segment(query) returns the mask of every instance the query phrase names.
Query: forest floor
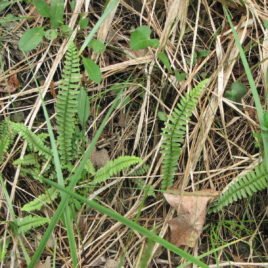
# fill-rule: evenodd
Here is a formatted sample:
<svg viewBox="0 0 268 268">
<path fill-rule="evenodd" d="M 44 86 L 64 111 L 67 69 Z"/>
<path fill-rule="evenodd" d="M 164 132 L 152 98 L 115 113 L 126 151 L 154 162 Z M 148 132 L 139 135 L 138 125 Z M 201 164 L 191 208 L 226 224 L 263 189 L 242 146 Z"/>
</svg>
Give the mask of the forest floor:
<svg viewBox="0 0 268 268">
<path fill-rule="evenodd" d="M 131 0 L 109 1 L 115 4 L 106 15 L 107 1 L 82 0 L 72 1 L 0 1 L 1 52 L 0 57 L 0 135 L 0 267 L 73 267 L 72 244 L 75 248 L 79 267 L 184 267 L 202 267 L 197 264 L 187 264 L 188 260 L 117 220 L 71 199 L 69 207 L 73 206 L 70 225 L 61 217 L 33 266 L 30 261 L 39 248 L 40 241 L 55 214 L 63 195 L 57 195 L 54 199 L 47 195 L 50 186 L 40 179 L 40 174 L 60 184 L 54 150 L 52 160 L 45 161 L 45 156 L 38 154 L 33 144 L 28 142 L 21 130 L 6 136 L 2 133 L 5 120 L 15 122 L 14 129 L 22 124 L 40 136 L 41 143 L 51 148 L 47 123 L 42 106 L 42 95 L 55 137 L 58 133 L 56 106 L 69 41 L 71 37 L 80 54 L 81 83 L 87 94 L 79 101 L 89 110 L 84 127 L 69 128 L 70 133 L 80 137 L 80 131 L 85 127 L 87 139 L 82 139 L 77 159 L 63 170 L 63 177 L 67 178 L 96 134 L 118 92 L 123 89 L 124 100 L 112 111 L 92 153 L 91 161 L 96 169 L 121 156 L 135 156 L 143 159 L 143 164 L 132 173 L 127 169 L 111 176 L 93 188 L 90 166 L 76 186 L 76 192 L 88 199 L 94 199 L 104 206 L 178 246 L 196 259 L 203 254 L 201 261 L 208 267 L 268 267 L 268 207 L 267 188 L 234 202 L 213 213 L 207 213 L 206 208 L 195 206 L 195 210 L 203 210 L 205 223 L 193 244 L 177 240 L 189 231 L 194 223 L 180 220 L 184 215 L 175 204 L 172 208 L 161 186 L 163 179 L 162 129 L 178 102 L 204 79 L 209 79 L 187 125 L 185 139 L 181 145 L 181 153 L 176 166 L 172 188 L 182 192 L 194 192 L 211 189 L 217 191 L 217 195 L 226 190 L 234 179 L 259 165 L 264 154 L 263 143 L 260 137 L 261 128 L 253 92 L 233 33 L 224 8 L 228 11 L 247 60 L 263 109 L 267 108 L 268 72 L 268 0 L 226 0 Z M 25 211 L 25 205 L 42 194 L 46 199 L 44 206 L 39 199 L 36 209 Z M 147 34 L 136 37 L 132 33 L 141 26 Z M 71 243 L 67 228 L 72 228 L 75 243 Z M 32 222 L 20 223 L 21 219 L 30 215 Z M 84 58 L 91 59 L 87 68 Z M 87 113 L 78 106 L 78 113 Z M 87 44 L 87 38 L 97 40 Z M 10 138 L 10 144 L 5 145 Z"/>
</svg>

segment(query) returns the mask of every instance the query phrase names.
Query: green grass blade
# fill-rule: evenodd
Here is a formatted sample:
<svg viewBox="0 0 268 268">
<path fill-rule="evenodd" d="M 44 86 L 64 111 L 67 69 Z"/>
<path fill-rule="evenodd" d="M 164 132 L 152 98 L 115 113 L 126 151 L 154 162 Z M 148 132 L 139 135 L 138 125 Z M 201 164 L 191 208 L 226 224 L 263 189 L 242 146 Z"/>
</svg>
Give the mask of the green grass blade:
<svg viewBox="0 0 268 268">
<path fill-rule="evenodd" d="M 237 33 L 232 22 L 230 15 L 225 6 L 223 4 L 223 8 L 229 24 L 231 28 L 235 41 L 236 45 L 238 48 L 241 60 L 245 69 L 246 74 L 251 88 L 257 112 L 260 122 L 262 122 L 263 116 L 263 112 L 261 104 L 259 95 L 257 91 L 256 84 L 255 84 L 253 76 L 251 72 L 250 67 L 247 61 L 244 51 L 242 47 Z"/>
<path fill-rule="evenodd" d="M 198 259 L 200 259 L 208 256 L 216 252 L 224 249 L 225 248 L 237 243 L 241 241 L 243 241 L 244 238 L 239 238 L 241 239 L 238 239 L 234 241 L 227 243 L 217 248 L 211 249 L 213 250 L 207 251 L 207 252 L 196 257 Z M 183 268 L 191 264 L 191 262 L 187 262 L 183 264 L 180 264 L 182 265 L 175 267 L 178 268 Z"/>
<path fill-rule="evenodd" d="M 72 177 L 72 179 L 71 184 L 67 187 L 69 191 L 72 191 L 74 187 L 77 183 L 81 176 L 81 174 L 85 165 L 88 160 L 93 149 L 97 141 L 101 135 L 104 128 L 110 116 L 114 110 L 118 105 L 120 101 L 121 93 L 122 95 L 122 89 L 118 94 L 116 98 L 113 103 L 109 109 L 102 122 L 95 135 L 83 156 L 83 157 L 75 173 Z M 28 267 L 29 268 L 33 268 L 35 264 L 39 259 L 50 237 L 52 232 L 60 218 L 66 207 L 68 203 L 68 196 L 66 195 L 65 194 L 59 205 L 47 229 L 40 242 L 39 246 L 34 255 Z"/>
<path fill-rule="evenodd" d="M 148 238 L 158 243 L 174 253 L 186 259 L 195 264 L 199 267 L 208 267 L 207 265 L 191 255 L 162 238 L 145 228 L 135 222 L 128 219 L 124 217 L 118 213 L 112 210 L 101 205 L 95 201 L 86 199 L 80 195 L 73 192 L 68 189 L 64 188 L 58 184 L 47 179 L 43 179 L 43 181 L 74 198 L 80 201 L 101 213 L 106 215 L 120 222 L 133 230 L 138 232 Z"/>
<path fill-rule="evenodd" d="M 64 185 L 65 185 L 59 156 L 55 139 L 52 126 L 51 125 L 48 113 L 42 97 L 40 93 L 40 97 L 42 102 L 42 106 L 46 121 L 50 138 L 52 148 L 53 158 L 55 166 L 58 182 L 58 183 L 64 187 Z M 70 215 L 71 215 L 69 207 L 67 203 L 66 207 L 67 207 L 64 212 L 64 217 L 66 225 L 67 233 L 70 249 L 72 260 L 74 267 L 76 267 L 78 263 L 77 253 L 75 241 L 74 232 L 71 225 L 72 221 Z M 33 263 L 33 259 L 29 266 L 29 268 L 31 264 L 34 268 L 34 266 L 38 260 L 37 258 Z M 67 198 L 67 194 L 61 194 L 61 199 Z M 43 251 L 43 250 L 39 252 L 40 257 Z"/>
<path fill-rule="evenodd" d="M 93 38 L 95 34 L 101 25 L 110 13 L 116 8 L 120 1 L 121 0 L 111 0 L 108 4 L 99 20 L 98 21 L 94 26 L 93 28 L 88 35 L 85 40 L 83 44 L 80 49 L 79 54 L 80 55 L 90 42 Z"/>
<path fill-rule="evenodd" d="M 241 60 L 245 69 L 246 75 L 248 79 L 252 92 L 258 116 L 259 121 L 261 126 L 261 133 L 263 142 L 264 150 L 264 160 L 266 168 L 267 170 L 268 168 L 268 134 L 266 128 L 263 123 L 264 115 L 256 85 L 249 65 L 247 61 L 246 56 L 242 47 L 237 33 L 232 22 L 229 12 L 223 4 L 223 9 L 226 16 L 234 37 L 237 48 L 238 47 L 240 55 Z"/>
</svg>

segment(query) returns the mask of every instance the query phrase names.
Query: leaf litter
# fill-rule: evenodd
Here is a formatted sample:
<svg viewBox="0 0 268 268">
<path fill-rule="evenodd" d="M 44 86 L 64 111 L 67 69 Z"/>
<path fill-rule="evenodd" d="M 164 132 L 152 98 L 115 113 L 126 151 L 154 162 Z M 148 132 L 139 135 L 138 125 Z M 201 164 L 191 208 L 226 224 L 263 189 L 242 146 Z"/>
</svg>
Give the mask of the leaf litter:
<svg viewBox="0 0 268 268">
<path fill-rule="evenodd" d="M 196 244 L 202 232 L 203 226 L 204 226 L 208 203 L 214 199 L 219 193 L 215 190 L 211 189 L 205 189 L 207 190 L 196 191 L 192 193 L 181 191 L 183 192 L 177 193 L 164 193 L 164 197 L 171 206 L 176 209 L 177 213 L 177 217 L 167 221 L 170 228 L 170 238 L 171 242 L 177 246 L 182 246 L 195 247 Z M 169 191 L 178 191 L 173 189 L 169 189 Z"/>
</svg>

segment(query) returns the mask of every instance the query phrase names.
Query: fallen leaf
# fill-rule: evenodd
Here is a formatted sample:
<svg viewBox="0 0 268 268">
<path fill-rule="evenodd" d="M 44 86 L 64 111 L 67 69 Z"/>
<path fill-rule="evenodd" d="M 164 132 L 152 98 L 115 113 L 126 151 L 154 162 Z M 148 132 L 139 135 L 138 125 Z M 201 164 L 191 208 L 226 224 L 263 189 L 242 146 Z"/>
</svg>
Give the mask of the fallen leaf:
<svg viewBox="0 0 268 268">
<path fill-rule="evenodd" d="M 119 126 L 123 128 L 125 128 L 127 124 L 127 115 L 122 112 L 122 113 L 119 114 L 119 118 L 118 125 Z"/>
<path fill-rule="evenodd" d="M 181 246 L 183 245 L 191 247 L 195 247 L 198 239 L 202 231 L 203 226 L 205 222 L 205 218 L 207 209 L 207 205 L 214 197 L 218 195 L 218 192 L 212 189 L 206 189 L 208 190 L 197 191 L 193 193 L 185 192 L 181 192 L 177 194 L 164 193 L 165 198 L 170 205 L 176 209 L 177 213 L 177 217 L 168 221 L 169 226 L 171 231 L 171 242 L 177 246 Z M 177 191 L 172 189 L 168 190 Z"/>
<path fill-rule="evenodd" d="M 40 260 L 35 266 L 35 268 L 50 268 L 51 266 L 51 256 L 48 256 L 43 264 Z"/>
<path fill-rule="evenodd" d="M 108 259 L 104 267 L 105 268 L 117 268 L 119 264 L 120 263 L 116 261 L 111 259 Z"/>
<path fill-rule="evenodd" d="M 15 74 L 11 75 L 8 80 L 8 85 L 16 89 L 20 86 L 20 83 L 17 77 L 17 76 L 16 72 Z"/>
<path fill-rule="evenodd" d="M 17 74 L 16 73 L 12 75 L 8 78 L 7 82 L 4 81 L 0 83 L 0 92 L 9 93 L 11 93 L 17 90 L 20 85 L 20 83 L 17 77 Z"/>
<path fill-rule="evenodd" d="M 55 87 L 55 82 L 53 81 L 51 81 L 49 88 L 49 92 L 55 99 L 57 96 L 57 95 Z"/>
<path fill-rule="evenodd" d="M 102 149 L 100 150 L 93 150 L 92 154 L 90 158 L 91 161 L 95 168 L 99 169 L 100 168 L 106 165 L 110 160 L 110 158 L 107 150 L 106 149 Z"/>
</svg>

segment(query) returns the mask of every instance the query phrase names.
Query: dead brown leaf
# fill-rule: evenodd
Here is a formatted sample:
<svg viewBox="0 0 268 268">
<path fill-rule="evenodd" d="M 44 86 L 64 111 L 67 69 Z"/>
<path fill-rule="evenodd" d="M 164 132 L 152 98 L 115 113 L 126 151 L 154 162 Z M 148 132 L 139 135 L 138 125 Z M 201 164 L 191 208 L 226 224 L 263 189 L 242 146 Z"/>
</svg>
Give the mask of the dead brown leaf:
<svg viewBox="0 0 268 268">
<path fill-rule="evenodd" d="M 51 256 L 48 256 L 43 264 L 40 260 L 35 266 L 35 268 L 50 268 L 51 266 Z"/>
<path fill-rule="evenodd" d="M 16 72 L 15 74 L 11 75 L 8 79 L 7 81 L 2 81 L 0 84 L 0 92 L 9 93 L 11 93 L 18 89 L 18 88 L 20 85 L 20 83 L 17 77 L 17 76 Z"/>
<path fill-rule="evenodd" d="M 119 262 L 111 259 L 108 259 L 104 267 L 105 268 L 117 268 L 119 264 Z"/>
<path fill-rule="evenodd" d="M 205 218 L 207 210 L 207 205 L 214 197 L 218 195 L 218 192 L 212 189 L 206 189 L 208 190 L 197 191 L 193 193 L 185 192 L 181 192 L 177 194 L 164 193 L 165 198 L 170 205 L 176 209 L 177 213 L 177 217 L 168 221 L 169 226 L 171 231 L 171 242 L 177 246 L 181 246 L 183 245 L 191 247 L 195 246 L 200 235 L 202 231 L 203 226 L 205 222 Z M 177 191 L 173 189 L 169 189 L 169 190 Z"/>
<path fill-rule="evenodd" d="M 110 158 L 107 150 L 106 149 L 102 149 L 100 150 L 94 150 L 90 158 L 91 161 L 94 166 L 95 167 L 99 169 L 100 168 L 106 165 L 110 160 Z"/>
</svg>

